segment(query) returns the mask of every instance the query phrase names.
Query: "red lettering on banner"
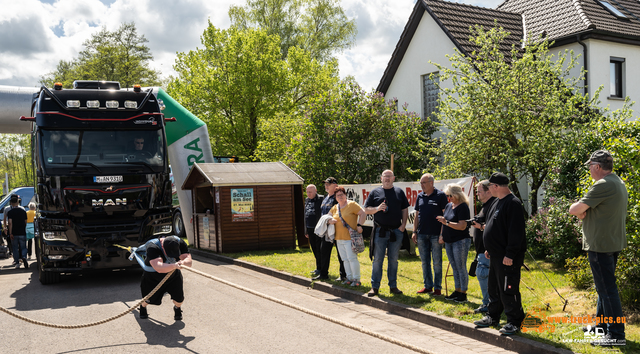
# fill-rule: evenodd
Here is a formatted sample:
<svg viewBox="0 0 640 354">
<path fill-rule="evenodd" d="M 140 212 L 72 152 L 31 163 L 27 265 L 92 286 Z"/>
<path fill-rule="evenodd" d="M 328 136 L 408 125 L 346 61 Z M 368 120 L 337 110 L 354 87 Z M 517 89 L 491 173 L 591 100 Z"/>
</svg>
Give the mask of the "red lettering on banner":
<svg viewBox="0 0 640 354">
<path fill-rule="evenodd" d="M 417 198 L 418 192 L 416 190 L 412 190 L 412 201 L 410 202 L 410 206 L 415 206 L 416 200 L 417 202 Z"/>
<path fill-rule="evenodd" d="M 366 201 L 369 195 L 369 191 L 368 193 L 365 189 L 362 189 L 363 200 L 363 204 L 364 206 L 364 201 Z"/>
</svg>

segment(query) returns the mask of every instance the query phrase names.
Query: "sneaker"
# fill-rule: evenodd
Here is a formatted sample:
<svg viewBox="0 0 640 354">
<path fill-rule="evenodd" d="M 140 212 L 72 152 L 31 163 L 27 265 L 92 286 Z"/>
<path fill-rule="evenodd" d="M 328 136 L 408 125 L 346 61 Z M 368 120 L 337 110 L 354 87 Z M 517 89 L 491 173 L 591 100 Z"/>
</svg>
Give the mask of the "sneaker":
<svg viewBox="0 0 640 354">
<path fill-rule="evenodd" d="M 432 295 L 435 296 L 442 296 L 441 290 L 440 289 L 436 289 L 434 290 Z"/>
<path fill-rule="evenodd" d="M 342 281 L 341 284 L 346 285 L 350 285 L 351 283 L 351 281 L 349 280 L 344 280 L 346 281 Z"/>
<path fill-rule="evenodd" d="M 483 305 L 478 308 L 474 310 L 474 313 L 487 313 L 488 311 L 488 306 L 484 305 Z"/>
<path fill-rule="evenodd" d="M 178 321 L 182 320 L 182 311 L 180 307 L 178 307 L 174 306 L 174 320 Z"/>
<path fill-rule="evenodd" d="M 512 335 L 516 333 L 519 329 L 519 328 L 514 325 L 510 323 L 508 323 L 500 329 L 499 332 L 504 335 Z"/>
<path fill-rule="evenodd" d="M 19 269 L 20 267 L 20 263 L 19 262 L 15 262 L 15 269 Z"/>
<path fill-rule="evenodd" d="M 446 300 L 453 300 L 457 298 L 460 293 L 456 291 L 454 291 L 454 292 L 450 294 L 451 295 L 445 297 Z"/>
<path fill-rule="evenodd" d="M 404 293 L 396 287 L 392 288 L 390 288 L 390 293 L 397 295 L 401 295 Z"/>
<path fill-rule="evenodd" d="M 347 281 L 347 278 L 345 277 L 339 277 L 334 280 L 337 282 L 342 282 Z"/>
<path fill-rule="evenodd" d="M 377 296 L 379 293 L 379 289 L 373 288 L 371 288 L 371 289 L 367 294 L 368 298 L 369 297 Z"/>
<path fill-rule="evenodd" d="M 330 278 L 327 276 L 318 275 L 318 276 L 313 277 L 312 280 L 327 280 Z"/>
<path fill-rule="evenodd" d="M 452 300 L 459 303 L 463 303 L 467 302 L 467 294 L 465 293 L 458 293 L 458 297 Z"/>
<path fill-rule="evenodd" d="M 484 328 L 487 327 L 494 326 L 494 327 L 498 325 L 500 323 L 497 321 L 493 321 L 493 320 L 489 315 L 485 315 L 481 320 L 474 321 L 473 323 L 478 327 Z"/>
<path fill-rule="evenodd" d="M 315 269 L 317 270 L 312 270 L 314 271 L 310 272 L 312 276 L 318 276 L 320 274 L 319 270 Z"/>
<path fill-rule="evenodd" d="M 28 269 L 29 267 L 29 265 L 26 258 L 23 258 L 22 261 L 24 264 L 25 269 Z"/>
<path fill-rule="evenodd" d="M 18 264 L 18 262 L 17 261 L 13 261 L 11 265 L 12 266 L 14 266 Z"/>
<path fill-rule="evenodd" d="M 359 280 L 355 280 L 351 282 L 350 286 L 353 287 L 357 287 L 361 286 L 361 282 Z"/>
<path fill-rule="evenodd" d="M 140 306 L 139 311 L 139 318 L 142 319 L 147 319 L 148 317 L 147 308 L 142 306 Z"/>
<path fill-rule="evenodd" d="M 420 290 L 416 292 L 419 294 L 429 294 L 433 292 L 433 290 L 431 289 L 423 288 Z"/>
</svg>

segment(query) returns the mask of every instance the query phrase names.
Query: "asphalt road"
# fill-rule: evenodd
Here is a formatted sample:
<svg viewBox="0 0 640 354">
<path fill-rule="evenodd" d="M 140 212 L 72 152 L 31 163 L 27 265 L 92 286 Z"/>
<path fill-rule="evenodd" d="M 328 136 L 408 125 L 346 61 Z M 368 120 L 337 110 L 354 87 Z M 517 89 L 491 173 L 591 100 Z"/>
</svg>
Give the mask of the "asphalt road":
<svg viewBox="0 0 640 354">
<path fill-rule="evenodd" d="M 183 270 L 186 297 L 183 321 L 174 321 L 171 300 L 166 295 L 162 305 L 149 307 L 149 320 L 139 320 L 137 311 L 111 322 L 94 327 L 79 329 L 57 329 L 33 325 L 0 312 L 0 346 L 3 352 L 58 353 L 111 353 L 118 351 L 137 353 L 157 352 L 205 353 L 414 353 L 411 350 L 288 307 Z M 27 317 L 46 322 L 61 324 L 78 324 L 92 322 L 115 315 L 133 306 L 141 297 L 139 286 L 141 271 L 113 272 L 63 278 L 60 284 L 44 286 L 39 283 L 34 262 L 28 270 L 11 268 L 11 260 L 0 260 L 0 305 Z M 194 268 L 259 292 L 397 339 L 436 353 L 511 353 L 502 349 L 376 309 L 236 266 L 202 259 L 194 261 Z"/>
</svg>

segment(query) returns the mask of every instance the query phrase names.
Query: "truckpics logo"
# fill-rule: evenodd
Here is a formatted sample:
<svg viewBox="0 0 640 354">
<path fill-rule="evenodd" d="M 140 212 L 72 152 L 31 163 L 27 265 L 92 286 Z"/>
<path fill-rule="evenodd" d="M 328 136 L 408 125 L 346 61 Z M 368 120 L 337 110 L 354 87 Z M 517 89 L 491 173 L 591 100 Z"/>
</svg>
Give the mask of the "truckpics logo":
<svg viewBox="0 0 640 354">
<path fill-rule="evenodd" d="M 116 197 L 115 202 L 111 199 L 107 199 L 106 202 L 102 199 L 92 199 L 92 206 L 108 206 L 123 205 L 127 205 L 127 199 L 125 198 L 119 199 L 121 198 L 117 198 Z"/>
<path fill-rule="evenodd" d="M 150 117 L 147 119 L 141 119 L 133 121 L 133 123 L 138 125 L 142 124 L 146 124 L 157 125 L 157 122 L 154 117 Z"/>
</svg>

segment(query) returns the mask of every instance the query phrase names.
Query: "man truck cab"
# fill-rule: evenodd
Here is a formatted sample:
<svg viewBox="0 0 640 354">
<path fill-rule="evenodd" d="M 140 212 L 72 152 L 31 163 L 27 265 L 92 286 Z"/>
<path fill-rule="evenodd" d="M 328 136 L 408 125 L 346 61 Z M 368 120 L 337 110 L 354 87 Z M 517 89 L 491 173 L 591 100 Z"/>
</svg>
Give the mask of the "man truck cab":
<svg viewBox="0 0 640 354">
<path fill-rule="evenodd" d="M 73 89 L 63 89 L 59 83 L 52 89 L 44 87 L 33 96 L 33 117 L 20 118 L 32 122 L 32 145 L 36 176 L 36 197 L 39 211 L 37 221 L 39 228 L 37 247 L 39 279 L 43 284 L 59 282 L 61 273 L 72 273 L 95 269 L 115 269 L 137 266 L 128 260 L 129 252 L 117 246 L 137 246 L 152 238 L 171 231 L 172 204 L 164 116 L 161 111 L 162 105 L 151 90 L 142 91 L 138 85 L 132 90 L 121 90 L 118 82 L 90 81 L 75 81 Z"/>
</svg>

